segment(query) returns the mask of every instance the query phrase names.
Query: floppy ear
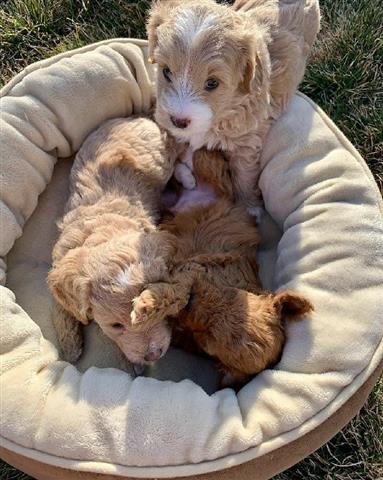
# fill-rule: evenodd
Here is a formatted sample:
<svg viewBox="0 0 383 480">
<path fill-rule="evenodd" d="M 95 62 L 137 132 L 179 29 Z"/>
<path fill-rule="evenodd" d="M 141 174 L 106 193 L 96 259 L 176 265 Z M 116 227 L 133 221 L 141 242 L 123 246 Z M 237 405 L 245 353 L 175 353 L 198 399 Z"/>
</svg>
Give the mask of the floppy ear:
<svg viewBox="0 0 383 480">
<path fill-rule="evenodd" d="M 256 33 L 253 28 L 247 31 L 238 39 L 239 47 L 240 68 L 242 73 L 242 80 L 241 84 L 242 90 L 247 93 L 258 92 L 262 95 L 268 95 L 271 71 L 270 56 L 262 31 Z"/>
<path fill-rule="evenodd" d="M 91 284 L 89 276 L 85 274 L 83 269 L 84 265 L 81 263 L 82 249 L 77 249 L 70 252 L 56 265 L 52 268 L 48 275 L 48 285 L 55 298 L 63 308 L 73 315 L 76 319 L 85 325 L 88 324 L 91 318 L 91 307 L 90 302 Z"/>
<path fill-rule="evenodd" d="M 297 320 L 307 314 L 311 313 L 314 309 L 314 308 L 310 301 L 300 294 L 296 292 L 290 290 L 286 290 L 277 294 L 274 299 L 274 305 L 280 312 L 282 318 L 290 320 Z"/>
<path fill-rule="evenodd" d="M 256 67 L 256 54 L 255 49 L 252 45 L 252 39 L 245 40 L 247 44 L 242 48 L 243 58 L 243 65 L 242 70 L 243 74 L 242 81 L 242 88 L 246 93 L 250 93 L 253 89 L 253 82 L 255 81 Z M 258 75 L 262 82 L 262 78 L 259 73 Z"/>
<path fill-rule="evenodd" d="M 148 37 L 148 54 L 150 63 L 155 63 L 154 56 L 154 51 L 158 43 L 157 29 L 164 21 L 166 17 L 167 9 L 165 5 L 165 1 L 156 1 L 153 5 L 149 13 L 149 15 L 146 28 Z"/>
<path fill-rule="evenodd" d="M 190 294 L 190 286 L 181 284 L 171 284 L 162 282 L 149 285 L 140 295 L 133 300 L 133 310 L 131 314 L 132 325 L 147 324 L 151 324 L 165 319 L 169 316 L 175 316 L 187 305 Z"/>
<path fill-rule="evenodd" d="M 170 12 L 173 8 L 181 3 L 179 0 L 156 0 L 153 4 L 149 12 L 149 15 L 147 23 L 147 29 L 148 41 L 149 45 L 148 47 L 149 63 L 155 63 L 154 55 L 154 51 L 158 43 L 157 30 L 160 25 L 163 24 Z"/>
<path fill-rule="evenodd" d="M 158 27 L 164 23 L 171 12 L 178 6 L 183 5 L 193 0 L 155 0 L 149 12 L 149 15 L 147 23 L 147 31 L 149 47 L 148 46 L 149 63 L 155 63 L 154 53 L 156 46 L 157 48 L 158 40 L 157 31 Z"/>
</svg>

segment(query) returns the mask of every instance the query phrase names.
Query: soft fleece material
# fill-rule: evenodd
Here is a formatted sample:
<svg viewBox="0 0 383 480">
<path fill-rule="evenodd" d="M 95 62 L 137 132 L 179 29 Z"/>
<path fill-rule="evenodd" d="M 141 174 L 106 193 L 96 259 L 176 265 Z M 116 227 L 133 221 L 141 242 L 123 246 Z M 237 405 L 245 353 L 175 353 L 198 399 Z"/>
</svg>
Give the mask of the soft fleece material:
<svg viewBox="0 0 383 480">
<path fill-rule="evenodd" d="M 137 377 L 117 368 L 93 368 L 91 360 L 81 366 L 82 373 L 74 366 L 59 360 L 49 319 L 50 297 L 44 282 L 55 232 L 54 221 L 61 213 L 66 197 L 70 161 L 59 159 L 74 154 L 87 134 L 105 119 L 149 110 L 153 97 L 153 73 L 146 61 L 146 42 L 119 39 L 96 44 L 29 66 L 1 91 L 1 245 L 2 266 L 9 251 L 7 288 L 1 286 L 1 445 L 37 460 L 71 469 L 140 477 L 173 477 L 211 471 L 241 463 L 271 451 L 311 431 L 341 407 L 372 373 L 383 357 L 383 241 L 382 202 L 376 185 L 364 161 L 344 136 L 315 104 L 301 94 L 296 95 L 285 114 L 272 128 L 264 152 L 261 185 L 267 211 L 272 219 L 275 244 L 264 245 L 260 258 L 264 278 L 274 289 L 295 288 L 308 296 L 316 307 L 312 317 L 288 325 L 289 338 L 280 363 L 272 370 L 263 371 L 237 394 L 229 388 L 210 395 L 191 380 L 176 382 Z M 100 353 L 98 367 L 122 365 L 120 356 L 95 332 L 89 333 L 94 342 L 93 352 L 111 351 L 110 356 Z M 40 195 L 51 180 L 54 167 L 55 175 L 33 216 L 25 223 L 35 209 Z M 165 366 L 157 377 L 167 376 Z"/>
</svg>

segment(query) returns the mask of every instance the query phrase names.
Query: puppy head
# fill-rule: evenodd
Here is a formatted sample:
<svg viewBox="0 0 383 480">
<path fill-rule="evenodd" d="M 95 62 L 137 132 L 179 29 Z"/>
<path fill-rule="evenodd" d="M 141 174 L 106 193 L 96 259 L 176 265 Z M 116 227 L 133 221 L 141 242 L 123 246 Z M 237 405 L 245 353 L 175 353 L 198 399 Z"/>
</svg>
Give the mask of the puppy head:
<svg viewBox="0 0 383 480">
<path fill-rule="evenodd" d="M 249 23 L 247 16 L 224 5 L 218 5 L 212 0 L 202 0 L 176 1 L 163 0 L 155 3 L 150 15 L 148 23 L 149 51 L 153 61 L 158 63 L 156 120 L 177 138 L 190 144 L 196 149 L 204 144 L 206 134 L 213 129 L 219 129 L 220 121 L 241 105 L 248 94 L 259 90 L 264 92 L 267 79 L 268 65 L 268 55 L 262 28 Z"/>
<path fill-rule="evenodd" d="M 146 289 L 137 297 L 133 300 L 133 311 L 131 315 L 132 324 L 139 329 L 140 326 L 160 324 L 174 318 L 187 304 L 189 300 L 191 283 L 186 275 L 183 282 L 182 280 L 176 283 L 159 282 L 148 285 Z"/>
<path fill-rule="evenodd" d="M 285 291 L 278 294 L 256 294 L 233 288 L 224 288 L 205 282 L 197 282 L 193 288 L 194 295 L 193 300 L 180 316 L 180 324 L 192 332 L 197 344 L 206 352 L 220 361 L 223 373 L 231 375 L 233 381 L 243 382 L 247 375 L 253 375 L 268 367 L 272 366 L 279 360 L 285 339 L 284 319 L 297 319 L 312 311 L 312 306 L 306 298 L 293 291 Z"/>
<path fill-rule="evenodd" d="M 167 261 L 171 250 L 166 234 L 157 233 L 134 236 L 113 241 L 94 249 L 79 248 L 70 252 L 50 272 L 48 281 L 51 289 L 57 300 L 82 323 L 86 324 L 93 318 L 106 335 L 116 342 L 127 358 L 134 363 L 149 363 L 159 358 L 167 351 L 170 341 L 170 329 L 165 321 L 152 322 L 147 324 L 134 325 L 131 319 L 134 299 L 143 291 L 147 283 L 159 281 L 167 276 Z"/>
<path fill-rule="evenodd" d="M 148 281 L 158 281 L 166 275 L 165 264 L 159 259 L 154 260 L 150 265 L 139 262 L 132 263 L 123 270 L 115 270 L 107 280 L 104 276 L 93 282 L 91 301 L 93 317 L 107 336 L 114 340 L 125 355 L 132 363 L 143 364 L 153 362 L 165 354 L 169 346 L 171 334 L 165 318 L 152 319 L 152 321 L 138 323 L 131 319 L 135 300 L 140 295 Z"/>
</svg>

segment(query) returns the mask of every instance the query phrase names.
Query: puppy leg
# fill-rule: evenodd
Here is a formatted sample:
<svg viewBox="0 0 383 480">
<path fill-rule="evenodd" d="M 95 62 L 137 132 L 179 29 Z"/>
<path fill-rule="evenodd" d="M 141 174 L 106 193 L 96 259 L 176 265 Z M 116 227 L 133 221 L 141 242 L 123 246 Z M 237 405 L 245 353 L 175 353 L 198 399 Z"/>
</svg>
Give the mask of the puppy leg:
<svg viewBox="0 0 383 480">
<path fill-rule="evenodd" d="M 196 185 L 196 181 L 192 171 L 183 163 L 177 163 L 175 168 L 174 175 L 176 179 L 179 183 L 183 185 L 184 188 L 188 190 L 192 190 Z"/>
<path fill-rule="evenodd" d="M 181 159 L 182 163 L 187 166 L 190 170 L 192 173 L 193 171 L 193 158 L 194 150 L 190 145 L 185 152 L 183 156 Z"/>
<path fill-rule="evenodd" d="M 55 327 L 60 347 L 63 355 L 63 359 L 71 363 L 76 362 L 81 356 L 83 348 L 83 339 L 82 324 L 78 321 L 58 303 L 54 300 L 53 311 L 53 323 Z"/>
<path fill-rule="evenodd" d="M 195 178 L 193 174 L 193 156 L 194 150 L 190 145 L 183 153 L 180 157 L 180 161 L 176 164 L 175 168 L 174 175 L 178 182 L 182 184 L 184 188 L 188 190 L 192 190 L 196 186 L 196 182 Z"/>
<path fill-rule="evenodd" d="M 260 173 L 260 165 L 259 154 L 253 153 L 251 156 L 249 151 L 248 155 L 240 153 L 229 157 L 230 169 L 232 173 L 232 178 L 234 187 L 235 195 L 238 199 L 242 200 L 248 208 L 249 213 L 252 213 L 252 209 L 256 209 L 253 212 L 259 214 L 259 209 L 262 209 L 263 204 L 261 191 L 260 190 L 258 184 Z"/>
</svg>

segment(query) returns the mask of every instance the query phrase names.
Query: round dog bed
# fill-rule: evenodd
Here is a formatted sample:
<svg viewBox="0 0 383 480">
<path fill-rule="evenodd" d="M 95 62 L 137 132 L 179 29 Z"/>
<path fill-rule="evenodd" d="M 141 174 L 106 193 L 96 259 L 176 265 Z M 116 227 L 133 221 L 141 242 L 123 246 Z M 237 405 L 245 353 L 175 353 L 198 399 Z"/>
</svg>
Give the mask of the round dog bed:
<svg viewBox="0 0 383 480">
<path fill-rule="evenodd" d="M 144 376 L 135 378 L 117 350 L 92 325 L 87 331 L 85 355 L 76 367 L 60 360 L 50 319 L 51 299 L 45 283 L 55 231 L 55 220 L 61 215 L 67 194 L 70 160 L 88 133 L 105 119 L 148 111 L 153 101 L 153 71 L 147 60 L 145 41 L 118 39 L 99 43 L 29 66 L 1 90 L 1 249 L 3 273 L 7 254 L 7 287 L 1 287 L 1 457 L 39 479 L 146 478 L 191 477 L 213 479 L 266 479 L 291 465 L 323 444 L 359 410 L 383 366 L 383 233 L 381 196 L 368 169 L 356 150 L 319 108 L 305 96 L 297 93 L 284 116 L 271 129 L 263 154 L 261 183 L 267 214 L 262 225 L 264 241 L 259 257 L 263 282 L 274 290 L 291 287 L 307 295 L 316 307 L 312 317 L 288 325 L 288 340 L 279 365 L 256 376 L 237 395 L 231 388 L 214 392 L 216 377 L 210 363 L 173 350 Z"/>
</svg>

